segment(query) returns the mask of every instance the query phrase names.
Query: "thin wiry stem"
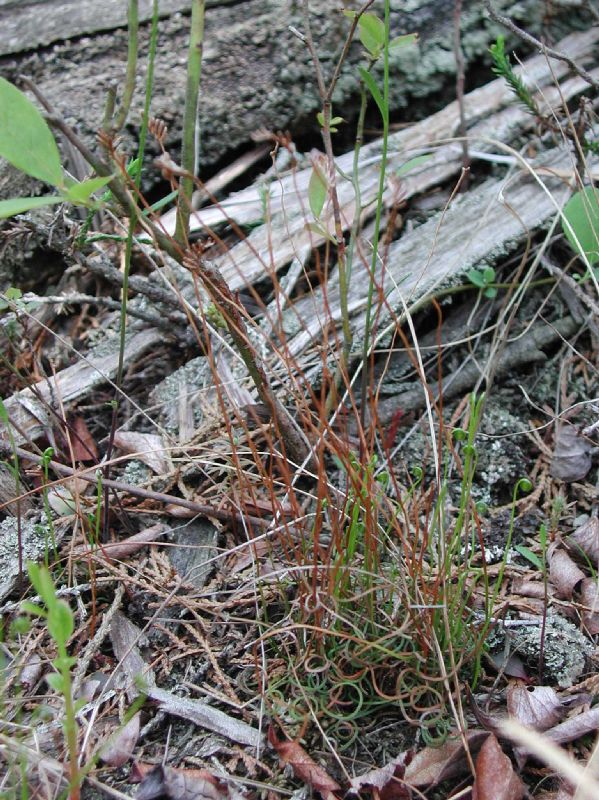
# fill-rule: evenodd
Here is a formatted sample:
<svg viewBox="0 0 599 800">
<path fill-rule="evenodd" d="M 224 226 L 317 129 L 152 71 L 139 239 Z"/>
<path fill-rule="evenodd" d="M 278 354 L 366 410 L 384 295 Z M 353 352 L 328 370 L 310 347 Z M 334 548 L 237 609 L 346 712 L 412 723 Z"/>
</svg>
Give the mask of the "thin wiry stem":
<svg viewBox="0 0 599 800">
<path fill-rule="evenodd" d="M 205 0 L 193 0 L 192 7 L 189 48 L 188 52 L 186 94 L 183 127 L 182 154 L 181 163 L 185 173 L 180 180 L 175 238 L 183 247 L 187 241 L 194 183 L 193 179 L 197 171 L 197 165 L 199 144 L 198 133 L 199 129 L 198 118 L 199 96 L 204 35 Z"/>
</svg>

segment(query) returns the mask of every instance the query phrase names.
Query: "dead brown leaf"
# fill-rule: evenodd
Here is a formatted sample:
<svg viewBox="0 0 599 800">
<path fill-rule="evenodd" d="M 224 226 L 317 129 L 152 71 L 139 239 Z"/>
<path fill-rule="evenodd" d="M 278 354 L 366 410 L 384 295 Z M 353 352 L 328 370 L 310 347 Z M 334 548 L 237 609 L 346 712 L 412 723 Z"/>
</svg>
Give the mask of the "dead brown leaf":
<svg viewBox="0 0 599 800">
<path fill-rule="evenodd" d="M 123 540 L 115 542 L 107 542 L 93 549 L 93 555 L 111 560 L 122 560 L 127 558 L 134 554 L 145 546 L 156 541 L 170 531 L 169 527 L 161 523 L 157 524 L 143 530 Z M 76 555 L 81 557 L 91 555 L 92 551 L 87 548 L 82 548 L 76 551 Z"/>
<path fill-rule="evenodd" d="M 272 724 L 268 732 L 268 740 L 283 762 L 290 765 L 296 777 L 310 786 L 322 796 L 324 800 L 335 800 L 335 792 L 340 791 L 341 787 L 331 778 L 321 766 L 314 761 L 298 742 L 279 739 Z"/>
<path fill-rule="evenodd" d="M 572 741 L 591 732 L 595 732 L 599 727 L 599 706 L 595 706 L 587 711 L 577 715 L 546 731 L 544 735 L 557 744 L 561 744 Z"/>
<path fill-rule="evenodd" d="M 147 465 L 156 475 L 164 475 L 171 471 L 170 459 L 166 450 L 162 437 L 156 434 L 140 433 L 129 431 L 119 431 L 115 433 L 114 444 L 126 454 L 130 454 Z"/>
<path fill-rule="evenodd" d="M 527 686 L 519 682 L 512 682 L 508 688 L 507 693 L 507 706 L 508 712 L 519 720 L 522 724 L 540 731 L 544 731 L 558 723 L 564 714 L 564 709 L 557 694 L 553 688 L 546 686 Z"/>
<path fill-rule="evenodd" d="M 406 763 L 409 759 L 409 754 L 403 753 L 381 768 L 371 770 L 353 778 L 350 782 L 349 794 L 357 794 L 368 791 L 381 800 L 402 800 L 411 798 L 412 794 L 404 780 Z"/>
<path fill-rule="evenodd" d="M 427 747 L 417 753 L 407 765 L 404 778 L 407 785 L 415 787 L 434 786 L 444 781 L 469 772 L 469 766 L 461 739 L 450 739 L 439 747 Z M 488 731 L 476 730 L 470 730 L 466 735 L 468 746 L 472 754 L 476 753 L 489 735 Z"/>
<path fill-rule="evenodd" d="M 583 552 L 591 561 L 595 567 L 599 567 L 599 518 L 596 516 L 591 516 L 584 524 L 580 526 L 568 540 L 569 544 L 573 545 L 575 549 Z"/>
<path fill-rule="evenodd" d="M 593 449 L 593 444 L 579 433 L 577 428 L 566 422 L 559 427 L 556 439 L 550 470 L 551 477 L 567 482 L 578 481 L 584 479 L 591 467 L 592 463 L 591 453 Z"/>
<path fill-rule="evenodd" d="M 205 769 L 179 769 L 160 765 L 150 768 L 146 765 L 137 764 L 135 768 L 137 773 L 143 775 L 136 796 L 137 800 L 157 800 L 157 798 L 167 798 L 167 800 L 239 800 L 243 796 L 224 781 L 217 778 Z"/>
<path fill-rule="evenodd" d="M 73 434 L 70 438 L 72 458 L 77 462 L 83 462 L 92 461 L 97 463 L 99 457 L 97 445 L 82 416 L 76 416 L 72 421 Z"/>
<path fill-rule="evenodd" d="M 506 654 L 502 652 L 488 654 L 489 659 L 494 665 L 497 671 L 509 677 L 519 678 L 525 681 L 530 681 L 530 676 L 521 658 L 515 654 L 511 653 Z"/>
<path fill-rule="evenodd" d="M 537 581 L 521 578 L 515 578 L 512 582 L 512 592 L 519 595 L 539 599 L 544 599 L 545 595 L 545 588 L 542 581 Z"/>
<path fill-rule="evenodd" d="M 580 590 L 580 603 L 589 610 L 583 610 L 582 615 L 583 623 L 589 635 L 593 636 L 599 633 L 599 595 L 596 578 L 585 578 L 582 582 Z"/>
<path fill-rule="evenodd" d="M 547 555 L 549 564 L 549 577 L 551 582 L 557 590 L 558 597 L 566 599 L 571 599 L 575 587 L 584 579 L 585 575 L 560 545 L 550 547 Z"/>
<path fill-rule="evenodd" d="M 109 739 L 107 743 L 100 748 L 100 757 L 103 762 L 114 767 L 121 767 L 131 758 L 139 736 L 140 726 L 140 713 L 138 712 L 123 726 L 113 735 Z"/>
<path fill-rule="evenodd" d="M 475 779 L 472 794 L 472 800 L 520 800 L 524 795 L 524 787 L 520 779 L 514 771 L 510 760 L 503 752 L 495 736 L 491 733 L 482 746 L 475 765 Z"/>
</svg>

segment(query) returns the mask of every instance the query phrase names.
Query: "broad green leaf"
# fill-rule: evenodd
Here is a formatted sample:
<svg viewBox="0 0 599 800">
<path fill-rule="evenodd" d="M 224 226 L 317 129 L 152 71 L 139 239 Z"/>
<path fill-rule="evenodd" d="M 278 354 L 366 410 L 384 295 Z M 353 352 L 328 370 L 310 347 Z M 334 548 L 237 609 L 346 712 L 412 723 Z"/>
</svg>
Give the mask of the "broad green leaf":
<svg viewBox="0 0 599 800">
<path fill-rule="evenodd" d="M 21 610 L 26 613 L 30 614 L 34 616 L 38 616 L 43 618 L 47 616 L 47 613 L 45 609 L 29 601 L 24 601 L 21 605 Z"/>
<path fill-rule="evenodd" d="M 485 284 L 484 278 L 482 272 L 474 269 L 467 272 L 467 277 L 471 283 L 478 288 L 484 288 Z"/>
<path fill-rule="evenodd" d="M 0 219 L 8 218 L 16 215 L 21 214 L 33 209 L 65 202 L 65 198 L 61 195 L 49 195 L 47 196 L 35 197 L 13 198 L 6 200 L 0 200 Z"/>
<path fill-rule="evenodd" d="M 396 51 L 410 45 L 418 43 L 418 33 L 410 33 L 412 34 L 407 34 L 396 37 L 389 42 L 389 49 L 392 51 Z"/>
<path fill-rule="evenodd" d="M 431 153 L 413 157 L 403 164 L 396 170 L 395 174 L 400 177 L 408 173 L 416 167 L 432 158 L 432 153 Z"/>
<path fill-rule="evenodd" d="M 362 80 L 369 90 L 379 109 L 381 115 L 384 119 L 386 118 L 385 107 L 383 97 L 372 75 L 365 68 L 360 66 L 358 69 Z"/>
<path fill-rule="evenodd" d="M 599 197 L 596 190 L 591 187 L 587 188 L 573 195 L 564 208 L 563 213 L 566 220 L 570 227 L 562 220 L 562 228 L 566 237 L 575 251 L 580 254 L 586 254 L 588 260 L 591 265 L 599 261 Z"/>
<path fill-rule="evenodd" d="M 496 274 L 494 268 L 489 266 L 489 267 L 484 268 L 483 273 L 483 278 L 486 284 L 494 282 Z"/>
<path fill-rule="evenodd" d="M 145 208 L 142 215 L 147 215 L 151 211 L 158 211 L 169 203 L 173 200 L 178 196 L 178 192 L 179 191 L 175 190 L 170 193 L 164 197 L 157 201 L 151 205 L 149 211 Z"/>
<path fill-rule="evenodd" d="M 534 565 L 539 570 L 543 571 L 543 563 L 541 559 L 531 550 L 527 547 L 523 545 L 516 545 L 514 548 L 517 552 Z"/>
<path fill-rule="evenodd" d="M 66 194 L 69 201 L 75 204 L 87 204 L 90 200 L 92 194 L 105 186 L 111 181 L 113 176 L 99 177 L 93 178 L 80 182 L 74 184 L 67 189 Z"/>
<path fill-rule="evenodd" d="M 58 673 L 52 673 L 48 675 L 47 674 L 46 679 L 47 683 L 56 691 L 63 694 L 65 686 L 63 677 Z"/>
<path fill-rule="evenodd" d="M 49 608 L 54 605 L 56 601 L 55 588 L 50 574 L 47 568 L 30 561 L 27 565 L 27 569 L 30 580 L 37 593 L 44 601 Z"/>
<path fill-rule="evenodd" d="M 308 223 L 306 226 L 307 229 L 316 234 L 320 236 L 334 244 L 336 243 L 335 238 L 329 232 L 319 221 L 315 223 Z"/>
<path fill-rule="evenodd" d="M 22 292 L 19 288 L 10 286 L 12 287 L 8 287 L 4 293 L 6 298 L 12 301 L 19 300 L 22 296 Z"/>
<path fill-rule="evenodd" d="M 310 208 L 315 218 L 319 218 L 325 203 L 328 188 L 326 179 L 322 172 L 318 167 L 314 166 L 310 178 L 308 188 L 308 197 Z"/>
<path fill-rule="evenodd" d="M 28 175 L 60 188 L 64 185 L 63 173 L 58 149 L 54 138 L 47 124 L 40 113 L 27 97 L 12 84 L 0 77 L 0 155 L 15 167 Z"/>
<path fill-rule="evenodd" d="M 363 13 L 358 22 L 359 33 L 360 39 L 365 48 L 373 55 L 378 55 L 384 46 L 385 40 L 385 25 L 374 13 L 370 12 Z"/>
<path fill-rule="evenodd" d="M 65 645 L 72 634 L 74 629 L 74 623 L 73 614 L 70 608 L 65 601 L 56 599 L 49 611 L 47 625 L 48 623 L 48 631 L 57 644 Z"/>
</svg>

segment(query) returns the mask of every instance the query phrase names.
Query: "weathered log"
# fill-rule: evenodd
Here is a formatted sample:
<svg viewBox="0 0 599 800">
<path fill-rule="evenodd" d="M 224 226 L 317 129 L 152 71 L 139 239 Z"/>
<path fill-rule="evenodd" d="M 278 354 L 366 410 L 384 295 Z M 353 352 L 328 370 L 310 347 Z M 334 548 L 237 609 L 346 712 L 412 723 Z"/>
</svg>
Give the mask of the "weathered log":
<svg viewBox="0 0 599 800">
<path fill-rule="evenodd" d="M 316 130 L 315 113 L 320 106 L 313 65 L 306 47 L 290 28 L 303 29 L 302 4 L 291 0 L 214 0 L 208 3 L 201 97 L 201 164 L 205 167 L 249 142 L 251 132 L 264 127 L 274 129 Z M 127 48 L 126 1 L 117 0 L 102 3 L 101 11 L 94 0 L 26 0 L 0 3 L 0 72 L 9 79 L 28 73 L 51 103 L 75 126 L 87 141 L 93 140 L 100 125 L 108 87 L 123 83 Z M 406 109 L 404 119 L 414 119 L 415 100 L 448 89 L 453 94 L 455 63 L 452 40 L 453 0 L 393 0 L 392 5 L 392 33 L 420 32 L 420 47 L 400 51 L 392 60 L 390 96 L 393 110 Z M 167 146 L 177 148 L 181 136 L 188 24 L 189 0 L 162 0 L 160 37 L 151 112 L 170 126 Z M 331 76 L 350 24 L 339 4 L 311 1 L 310 10 L 315 41 L 326 75 Z M 500 29 L 489 21 L 480 2 L 465 0 L 462 13 L 462 45 L 467 65 L 484 55 Z M 591 25 L 591 20 L 555 2 L 551 16 L 539 13 L 539 0 L 524 0 L 518 4 L 518 21 L 536 33 L 544 25 L 555 38 L 573 28 Z M 357 114 L 347 102 L 358 92 L 357 65 L 363 61 L 362 46 L 356 40 L 343 69 L 334 99 L 336 108 L 348 119 Z M 141 28 L 140 76 L 124 144 L 131 151 L 141 116 L 149 30 L 147 21 Z M 145 0 L 141 4 L 141 19 L 148 20 L 151 3 Z M 498 0 L 496 7 L 509 13 L 511 2 Z M 373 7 L 380 15 L 383 0 L 376 0 Z M 358 8 L 361 3 L 344 3 Z"/>
<path fill-rule="evenodd" d="M 503 180 L 490 179 L 460 198 L 447 211 L 405 235 L 390 246 L 385 280 L 387 307 L 378 326 L 393 326 L 390 313 L 402 314 L 405 304 L 413 303 L 440 283 L 460 280 L 465 271 L 481 260 L 491 260 L 547 221 L 566 199 L 570 189 L 562 177 L 553 177 L 571 168 L 569 152 L 562 150 L 543 155 L 545 170 L 541 176 L 539 163 L 530 166 L 540 175 L 538 184 L 525 169 L 505 187 Z M 306 218 L 302 209 L 311 168 L 281 182 L 279 196 L 272 195 L 270 221 L 255 228 L 245 242 L 241 242 L 220 259 L 220 267 L 233 289 L 239 289 L 283 267 L 311 244 L 319 244 L 318 237 L 305 231 Z M 481 146 L 499 149 L 531 119 L 515 105 L 502 81 L 495 81 L 465 97 L 470 137 L 481 140 Z M 320 289 L 297 302 L 284 320 L 287 353 L 309 363 L 313 344 L 323 341 L 322 323 L 324 303 Z M 406 151 L 426 149 L 452 135 L 457 124 L 458 112 L 455 103 L 430 118 L 391 137 L 391 170 L 406 160 Z M 80 396 L 114 372 L 116 354 L 104 356 L 95 373 L 94 359 L 67 369 L 37 387 L 47 401 L 60 396 L 66 402 Z M 414 195 L 460 172 L 460 149 L 450 142 L 437 148 L 432 158 L 404 182 L 406 196 Z M 19 439 L 39 436 L 44 428 L 45 413 L 28 388 L 5 402 L 10 415 L 17 423 L 16 434 Z M 355 264 L 349 301 L 357 344 L 364 332 L 364 310 L 369 271 L 360 263 Z M 378 179 L 377 142 L 364 148 L 360 170 L 363 201 L 372 199 Z M 246 223 L 262 213 L 255 189 L 234 197 L 226 213 Z M 558 45 L 584 62 L 592 52 L 599 30 L 574 35 Z M 551 77 L 551 69 L 542 57 L 535 57 L 524 65 L 525 74 L 534 83 L 545 87 Z M 137 335 L 130 341 L 129 359 L 161 339 L 163 335 L 151 330 Z M 334 276 L 327 290 L 327 323 L 340 321 L 338 289 Z M 353 187 L 347 180 L 340 188 L 345 223 L 348 227 L 353 216 Z M 567 99 L 585 87 L 579 78 L 561 81 L 561 93 Z M 201 211 L 196 219 L 213 225 L 223 221 L 222 211 Z M 341 171 L 351 170 L 351 154 L 338 158 Z M 499 201 L 502 192 L 519 217 Z M 563 74 L 560 63 L 551 66 L 558 76 Z M 545 97 L 552 99 L 552 88 L 544 89 Z M 315 374 L 321 359 L 316 357 Z"/>
</svg>

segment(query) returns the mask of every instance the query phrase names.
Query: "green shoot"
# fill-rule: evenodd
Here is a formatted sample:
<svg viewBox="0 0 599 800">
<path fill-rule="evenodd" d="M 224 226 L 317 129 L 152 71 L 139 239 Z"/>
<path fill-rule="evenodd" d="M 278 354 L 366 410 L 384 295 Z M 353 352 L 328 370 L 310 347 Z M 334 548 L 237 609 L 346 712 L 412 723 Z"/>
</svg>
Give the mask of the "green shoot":
<svg viewBox="0 0 599 800">
<path fill-rule="evenodd" d="M 507 82 L 510 88 L 515 94 L 518 100 L 523 104 L 525 108 L 537 118 L 541 118 L 542 114 L 534 98 L 522 80 L 515 72 L 505 51 L 505 40 L 503 36 L 499 35 L 496 40 L 495 44 L 491 46 L 489 50 L 493 60 L 493 72 Z"/>
<path fill-rule="evenodd" d="M 79 800 L 82 778 L 78 763 L 78 730 L 76 718 L 76 705 L 73 697 L 71 671 L 77 662 L 76 658 L 68 655 L 67 644 L 74 631 L 75 622 L 73 612 L 67 603 L 56 596 L 56 590 L 49 569 L 29 561 L 27 568 L 31 583 L 44 604 L 38 605 L 27 601 L 22 604 L 23 612 L 46 620 L 48 632 L 56 645 L 57 655 L 52 662 L 55 672 L 47 677 L 49 685 L 64 698 L 65 716 L 63 724 L 69 761 L 69 800 Z"/>
</svg>

